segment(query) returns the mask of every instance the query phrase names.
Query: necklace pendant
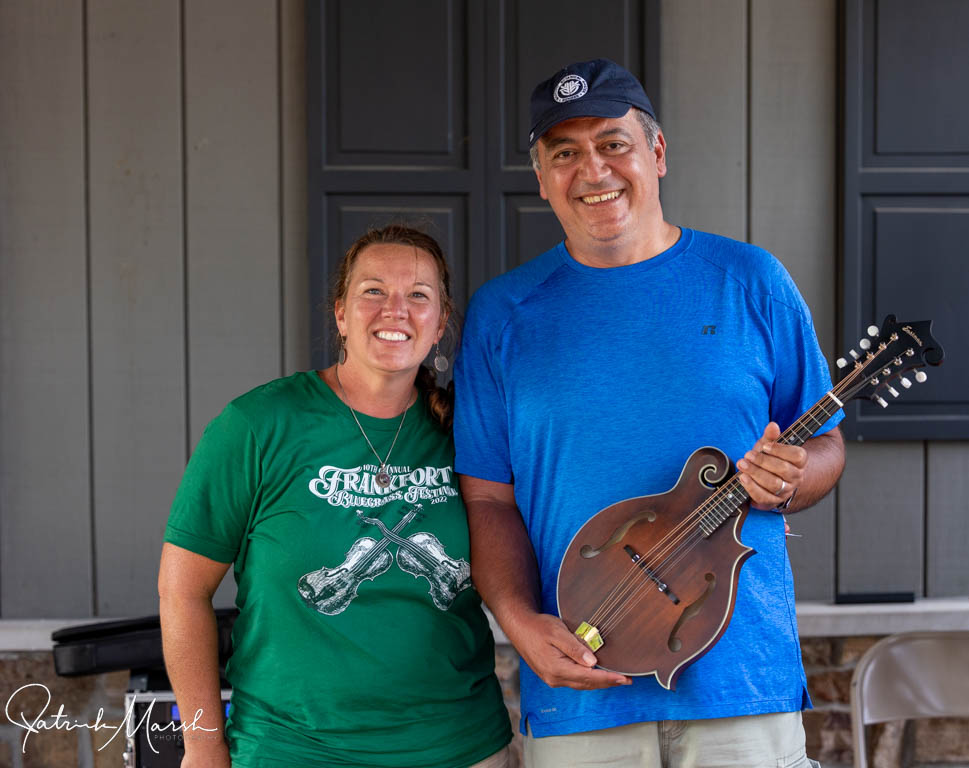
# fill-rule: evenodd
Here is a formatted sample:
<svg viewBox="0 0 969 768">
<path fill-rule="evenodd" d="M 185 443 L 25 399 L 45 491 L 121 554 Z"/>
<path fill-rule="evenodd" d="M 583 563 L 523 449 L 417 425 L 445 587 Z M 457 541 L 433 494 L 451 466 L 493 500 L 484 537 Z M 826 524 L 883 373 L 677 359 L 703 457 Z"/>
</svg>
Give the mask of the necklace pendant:
<svg viewBox="0 0 969 768">
<path fill-rule="evenodd" d="M 375 478 L 375 481 L 378 486 L 382 488 L 386 488 L 390 486 L 391 479 L 390 475 L 386 471 L 386 465 L 382 465 Z"/>
</svg>

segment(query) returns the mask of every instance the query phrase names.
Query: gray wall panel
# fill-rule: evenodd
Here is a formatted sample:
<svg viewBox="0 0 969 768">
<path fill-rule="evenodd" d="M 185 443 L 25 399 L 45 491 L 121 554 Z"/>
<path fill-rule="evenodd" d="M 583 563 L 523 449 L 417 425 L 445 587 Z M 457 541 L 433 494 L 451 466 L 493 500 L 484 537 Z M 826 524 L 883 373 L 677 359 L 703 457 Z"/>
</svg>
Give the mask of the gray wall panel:
<svg viewBox="0 0 969 768">
<path fill-rule="evenodd" d="M 305 3 L 301 0 L 288 0 L 280 4 L 280 29 L 281 155 L 282 159 L 280 212 L 282 233 L 283 282 L 282 286 L 283 318 L 283 374 L 309 369 L 309 263 L 307 245 L 306 205 L 307 199 L 306 74 L 306 52 Z"/>
<path fill-rule="evenodd" d="M 857 593 L 913 592 L 922 595 L 924 563 L 924 532 L 923 511 L 925 490 L 924 461 L 924 443 L 848 443 L 847 467 L 839 485 L 838 504 L 838 593 Z"/>
<path fill-rule="evenodd" d="M 788 520 L 793 536 L 788 538 L 787 546 L 795 581 L 795 595 L 798 600 L 812 600 L 829 601 L 833 599 L 835 592 L 836 512 L 837 489 L 813 507 L 789 516 Z"/>
<path fill-rule="evenodd" d="M 185 66 L 186 198 L 187 205 L 186 250 L 188 304 L 189 438 L 194 447 L 207 423 L 234 397 L 281 374 L 279 155 L 277 17 L 275 4 L 259 0 L 221 1 L 186 4 Z"/>
<path fill-rule="evenodd" d="M 207 423 L 233 398 L 280 375 L 282 369 L 280 196 L 279 41 L 277 5 L 256 0 L 233 2 L 222 1 L 186 5 L 185 44 L 186 225 L 189 445 L 194 448 Z M 236 589 L 230 570 L 213 600 L 217 606 L 232 605 Z"/>
<path fill-rule="evenodd" d="M 748 147 L 747 70 L 747 0 L 664 0 L 661 7 L 661 104 L 657 107 L 668 145 L 668 174 L 660 184 L 665 216 L 670 222 L 743 240 L 747 239 L 747 151 Z"/>
<path fill-rule="evenodd" d="M 151 612 L 158 605 L 155 574 L 168 507 L 184 466 L 186 445 L 182 241 L 182 178 L 180 31 L 179 7 L 163 0 L 133 5 L 122 0 L 90 0 L 88 10 L 90 158 L 91 326 L 97 591 L 96 610 L 106 616 Z"/>
<path fill-rule="evenodd" d="M 835 122 L 817 117 L 835 114 L 837 87 L 837 17 L 835 0 L 807 4 L 798 0 L 752 0 L 750 14 L 750 210 L 750 241 L 772 252 L 789 270 L 810 308 L 821 345 L 829 360 L 834 358 L 836 293 L 833 282 L 836 266 Z M 830 600 L 834 594 L 835 550 L 835 497 L 833 493 L 808 512 L 790 517 L 793 532 L 802 535 L 788 540 L 798 599 Z"/>
<path fill-rule="evenodd" d="M 836 121 L 818 118 L 834 115 L 837 104 L 837 12 L 835 0 L 805 3 L 800 0 L 753 0 L 751 8 L 750 241 L 773 252 L 787 267 L 811 309 L 821 345 L 829 359 L 837 356 L 834 325 L 837 294 L 833 284 L 836 273 L 836 240 L 834 224 L 836 213 Z"/>
<path fill-rule="evenodd" d="M 5 79 L 0 90 L 0 358 L 0 611 L 4 618 L 43 616 L 77 617 L 90 615 L 92 596 L 92 573 L 90 516 L 86 245 L 84 155 L 83 6 L 56 2 L 0 3 L 0 71 Z"/>
<path fill-rule="evenodd" d="M 969 594 L 969 559 L 966 552 L 969 547 L 969 442 L 928 442 L 927 447 L 927 475 L 926 552 L 927 556 L 926 595 L 932 597 L 963 596 Z"/>
<path fill-rule="evenodd" d="M 3 618 L 141 615 L 155 611 L 158 555 L 167 512 L 192 442 L 187 420 L 189 389 L 197 421 L 248 386 L 305 366 L 308 358 L 307 262 L 305 248 L 305 8 L 302 2 L 187 5 L 192 19 L 179 18 L 180 4 L 92 1 L 84 5 L 45 2 L 0 4 L 0 66 L 6 77 L 0 101 L 0 317 L 0 614 Z M 227 605 L 235 592 L 229 577 L 216 602 Z M 186 288 L 196 306 L 184 325 Z M 195 377 L 185 363 L 188 349 L 195 350 Z M 194 122 L 185 124 L 183 98 Z M 186 233 L 183 210 L 194 228 Z"/>
</svg>

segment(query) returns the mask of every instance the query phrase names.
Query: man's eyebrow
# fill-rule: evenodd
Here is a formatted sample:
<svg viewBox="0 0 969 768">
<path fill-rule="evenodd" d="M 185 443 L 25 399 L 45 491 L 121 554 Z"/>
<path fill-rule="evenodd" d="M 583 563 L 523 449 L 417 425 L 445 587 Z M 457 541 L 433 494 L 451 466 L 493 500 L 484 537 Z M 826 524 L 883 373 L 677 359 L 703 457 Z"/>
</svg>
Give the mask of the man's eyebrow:
<svg viewBox="0 0 969 768">
<path fill-rule="evenodd" d="M 558 137 L 556 138 L 543 139 L 543 143 L 548 150 L 552 149 L 563 144 L 571 143 L 575 141 L 572 137 Z"/>
<path fill-rule="evenodd" d="M 613 136 L 621 136 L 628 139 L 632 138 L 631 134 L 621 127 L 612 127 L 614 128 L 609 128 L 602 131 L 595 136 L 596 140 L 601 140 Z"/>
<path fill-rule="evenodd" d="M 596 141 L 615 136 L 620 136 L 627 139 L 632 139 L 632 135 L 622 127 L 611 127 L 603 130 L 594 137 Z M 546 149 L 550 150 L 562 145 L 576 142 L 575 138 L 568 136 L 560 136 L 558 137 L 548 138 L 542 139 Z"/>
</svg>

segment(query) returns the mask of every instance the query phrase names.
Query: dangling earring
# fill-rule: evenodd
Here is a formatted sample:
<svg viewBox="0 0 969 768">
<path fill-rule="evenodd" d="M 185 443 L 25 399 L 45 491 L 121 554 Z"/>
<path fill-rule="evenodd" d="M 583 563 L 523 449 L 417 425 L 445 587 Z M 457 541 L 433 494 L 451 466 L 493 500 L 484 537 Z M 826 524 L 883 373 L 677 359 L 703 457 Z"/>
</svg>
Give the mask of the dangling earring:
<svg viewBox="0 0 969 768">
<path fill-rule="evenodd" d="M 447 370 L 449 363 L 447 358 L 440 350 L 439 343 L 437 343 L 435 347 L 434 366 L 437 371 L 442 372 Z"/>
<path fill-rule="evenodd" d="M 346 342 L 346 336 L 340 336 L 341 344 L 340 349 L 338 355 L 338 364 L 343 366 L 346 362 L 347 357 Z"/>
</svg>

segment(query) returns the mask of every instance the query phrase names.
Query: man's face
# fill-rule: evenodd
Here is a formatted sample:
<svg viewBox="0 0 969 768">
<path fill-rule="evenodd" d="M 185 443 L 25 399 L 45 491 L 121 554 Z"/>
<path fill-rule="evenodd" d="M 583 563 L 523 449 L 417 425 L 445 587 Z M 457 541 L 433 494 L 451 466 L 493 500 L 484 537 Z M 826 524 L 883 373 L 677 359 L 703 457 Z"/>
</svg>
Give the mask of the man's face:
<svg viewBox="0 0 969 768">
<path fill-rule="evenodd" d="M 637 243 L 663 223 L 658 180 L 666 174 L 665 141 L 660 132 L 652 150 L 648 146 L 643 128 L 631 109 L 621 118 L 575 118 L 556 125 L 543 136 L 539 144 L 540 168 L 536 170 L 542 198 L 548 200 L 565 232 L 573 254 L 615 248 Z"/>
</svg>

